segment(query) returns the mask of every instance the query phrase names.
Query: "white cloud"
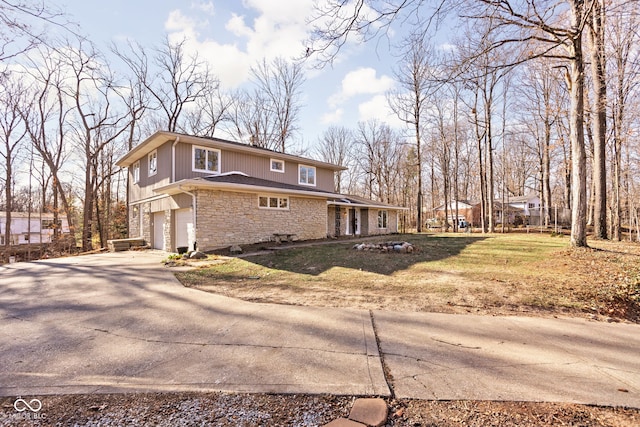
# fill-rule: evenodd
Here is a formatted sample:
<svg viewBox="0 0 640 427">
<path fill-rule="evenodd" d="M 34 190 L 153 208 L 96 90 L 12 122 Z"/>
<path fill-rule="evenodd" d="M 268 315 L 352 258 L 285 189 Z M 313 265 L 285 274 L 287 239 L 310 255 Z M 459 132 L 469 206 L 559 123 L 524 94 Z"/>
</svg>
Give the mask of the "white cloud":
<svg viewBox="0 0 640 427">
<path fill-rule="evenodd" d="M 384 75 L 377 77 L 377 71 L 372 68 L 368 67 L 366 68 L 359 68 L 346 74 L 341 83 L 341 90 L 330 97 L 328 101 L 331 106 L 335 107 L 345 102 L 351 98 L 358 95 L 381 94 L 391 89 L 395 84 L 393 79 L 388 76 Z"/>
<path fill-rule="evenodd" d="M 211 62 L 212 68 L 226 88 L 236 87 L 249 79 L 249 68 L 263 59 L 269 60 L 279 56 L 287 58 L 300 57 L 303 52 L 303 42 L 308 36 L 308 27 L 305 20 L 313 10 L 313 0 L 284 0 L 267 2 L 256 0 L 246 0 L 241 3 L 248 16 L 236 12 L 222 24 L 228 32 L 223 39 L 213 36 L 208 38 L 202 35 L 211 28 L 211 23 L 201 17 L 192 17 L 181 10 L 175 10 L 170 13 L 165 23 L 165 28 L 169 33 L 169 39 L 173 41 L 186 40 L 186 48 Z M 213 13 L 213 2 L 191 3 L 194 9 L 204 9 Z M 255 18 L 248 19 L 249 14 L 255 15 Z"/>
<path fill-rule="evenodd" d="M 225 28 L 226 29 L 235 35 L 239 37 L 246 37 L 248 38 L 252 36 L 252 29 L 245 24 L 244 17 L 233 13 L 232 18 L 227 21 Z"/>
<path fill-rule="evenodd" d="M 183 32 L 187 31 L 192 34 L 195 33 L 195 29 L 198 25 L 197 21 L 186 16 L 178 9 L 177 9 L 170 12 L 165 23 L 165 29 L 169 32 Z"/>
<path fill-rule="evenodd" d="M 192 2 L 191 4 L 191 8 L 197 10 L 198 10 L 212 16 L 215 15 L 215 10 L 214 5 L 212 1 L 207 2 L 201 1 L 203 2 Z"/>
<path fill-rule="evenodd" d="M 344 112 L 343 108 L 339 108 L 331 112 L 327 113 L 325 113 L 321 118 L 321 123 L 325 125 L 336 124 L 341 122 Z"/>
<path fill-rule="evenodd" d="M 392 127 L 399 128 L 404 126 L 404 123 L 398 119 L 389 106 L 385 95 L 376 95 L 367 101 L 359 104 L 358 108 L 359 116 L 359 121 L 366 121 L 376 119 L 387 124 Z"/>
</svg>

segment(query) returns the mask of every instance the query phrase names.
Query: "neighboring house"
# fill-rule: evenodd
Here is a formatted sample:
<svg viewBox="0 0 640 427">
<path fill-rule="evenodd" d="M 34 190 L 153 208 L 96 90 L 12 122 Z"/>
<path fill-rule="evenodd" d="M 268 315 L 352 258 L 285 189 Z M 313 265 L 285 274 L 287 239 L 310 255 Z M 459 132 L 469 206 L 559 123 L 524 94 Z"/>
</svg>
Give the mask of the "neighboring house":
<svg viewBox="0 0 640 427">
<path fill-rule="evenodd" d="M 334 193 L 334 174 L 346 168 L 328 163 L 216 138 L 209 138 L 159 131 L 142 142 L 117 162 L 118 166 L 128 168 L 130 181 L 129 195 L 129 236 L 143 238 L 155 248 L 170 251 L 183 247 L 190 249 L 209 250 L 276 239 L 281 237 L 303 240 L 349 235 L 382 234 L 397 232 L 398 211 L 404 208 L 381 204 L 373 201 Z"/>
<path fill-rule="evenodd" d="M 54 233 L 54 215 L 51 213 L 35 213 L 11 212 L 11 218 L 10 231 L 11 235 L 9 241 L 9 245 L 15 245 L 33 243 L 51 243 Z M 0 246 L 6 245 L 6 212 L 0 212 Z M 59 214 L 57 227 L 64 234 L 68 234 L 69 232 L 66 216 Z"/>
<path fill-rule="evenodd" d="M 509 197 L 506 201 L 509 206 L 516 208 L 522 209 L 524 215 L 528 217 L 531 216 L 539 216 L 540 214 L 541 203 L 539 197 L 532 194 L 523 196 Z"/>
<path fill-rule="evenodd" d="M 540 203 L 538 196 L 524 196 L 522 197 L 511 197 L 505 205 L 500 201 L 494 200 L 493 210 L 495 224 L 501 223 L 503 219 L 503 210 L 506 223 L 513 224 L 519 220 L 528 224 L 532 217 L 539 218 Z M 455 207 L 457 202 L 458 210 L 457 220 L 459 225 L 469 224 L 472 226 L 479 226 L 481 215 L 481 208 L 480 203 L 466 200 L 451 201 L 447 207 L 447 217 L 450 224 L 456 219 Z M 434 208 L 435 217 L 441 221 L 445 218 L 445 206 L 444 204 Z"/>
<path fill-rule="evenodd" d="M 504 217 L 505 224 L 516 224 L 521 221 L 523 224 L 526 219 L 525 211 L 520 207 L 516 204 L 504 204 L 500 201 L 494 201 L 494 210 L 495 224 L 501 224 Z M 478 204 L 477 210 L 478 214 L 477 219 L 479 223 L 480 216 L 480 207 Z"/>
<path fill-rule="evenodd" d="M 458 224 L 464 227 L 467 223 L 471 223 L 473 220 L 473 204 L 467 200 L 451 201 L 448 205 L 443 204 L 433 209 L 434 211 L 435 217 L 441 221 L 445 220 L 445 206 L 446 208 L 448 222 L 451 224 L 457 220 Z M 458 209 L 458 213 L 456 218 L 456 204 Z"/>
</svg>

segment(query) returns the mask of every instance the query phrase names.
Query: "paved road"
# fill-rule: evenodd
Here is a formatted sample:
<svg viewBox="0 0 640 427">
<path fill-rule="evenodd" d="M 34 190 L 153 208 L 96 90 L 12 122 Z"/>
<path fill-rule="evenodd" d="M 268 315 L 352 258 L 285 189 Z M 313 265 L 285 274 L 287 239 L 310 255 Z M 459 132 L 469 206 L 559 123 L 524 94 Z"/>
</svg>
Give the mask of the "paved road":
<svg viewBox="0 0 640 427">
<path fill-rule="evenodd" d="M 457 399 L 557 401 L 640 407 L 640 325 L 610 324 L 574 319 L 546 319 L 515 317 L 489 317 L 314 308 L 249 303 L 182 287 L 160 261 L 166 254 L 151 251 L 93 255 L 0 266 L 0 395 L 11 396 L 41 394 L 146 391 L 212 391 L 386 395 L 391 393 L 383 373 L 379 347 L 392 377 L 390 383 L 396 396 L 435 399 Z"/>
</svg>

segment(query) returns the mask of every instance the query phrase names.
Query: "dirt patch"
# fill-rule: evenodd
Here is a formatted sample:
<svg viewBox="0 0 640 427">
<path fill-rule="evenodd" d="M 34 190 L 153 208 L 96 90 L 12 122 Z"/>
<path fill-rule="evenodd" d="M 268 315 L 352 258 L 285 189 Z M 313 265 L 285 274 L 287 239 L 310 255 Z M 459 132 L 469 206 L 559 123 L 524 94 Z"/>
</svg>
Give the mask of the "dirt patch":
<svg viewBox="0 0 640 427">
<path fill-rule="evenodd" d="M 82 395 L 30 396 L 41 400 L 42 408 L 36 415 L 17 412 L 13 406 L 15 398 L 0 398 L 0 426 L 29 426 L 70 425 L 78 426 L 145 425 L 163 426 L 198 425 L 252 427 L 257 426 L 320 426 L 340 417 L 347 417 L 356 397 L 350 396 L 239 394 L 217 393 L 143 393 L 139 394 L 104 394 Z M 585 426 L 640 426 L 640 410 L 553 403 L 495 402 L 400 400 L 386 399 L 390 411 L 386 426 L 555 426 L 562 425 Z"/>
</svg>

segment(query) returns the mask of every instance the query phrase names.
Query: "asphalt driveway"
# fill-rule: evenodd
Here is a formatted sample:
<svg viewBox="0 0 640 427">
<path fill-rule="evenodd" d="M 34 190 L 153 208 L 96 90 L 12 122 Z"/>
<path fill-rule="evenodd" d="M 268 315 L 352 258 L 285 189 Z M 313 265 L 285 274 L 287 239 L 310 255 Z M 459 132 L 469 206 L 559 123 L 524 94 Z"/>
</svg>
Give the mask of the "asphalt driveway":
<svg viewBox="0 0 640 427">
<path fill-rule="evenodd" d="M 603 323 L 578 319 L 550 319 L 515 317 L 467 316 L 424 313 L 402 313 L 254 304 L 182 287 L 160 262 L 167 254 L 151 251 L 93 255 L 0 266 L 0 395 L 11 396 L 40 394 L 163 391 L 215 391 L 293 393 L 320 393 L 388 396 L 391 392 L 383 373 L 379 347 L 390 374 L 389 383 L 398 398 L 557 401 L 618 406 L 640 407 L 640 325 Z"/>
<path fill-rule="evenodd" d="M 159 252 L 120 252 L 0 266 L 0 395 L 148 391 L 211 390 L 288 393 L 388 394 L 368 311 L 305 308 L 247 303 L 183 287 L 160 262 L 166 254 Z"/>
</svg>

